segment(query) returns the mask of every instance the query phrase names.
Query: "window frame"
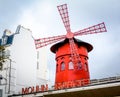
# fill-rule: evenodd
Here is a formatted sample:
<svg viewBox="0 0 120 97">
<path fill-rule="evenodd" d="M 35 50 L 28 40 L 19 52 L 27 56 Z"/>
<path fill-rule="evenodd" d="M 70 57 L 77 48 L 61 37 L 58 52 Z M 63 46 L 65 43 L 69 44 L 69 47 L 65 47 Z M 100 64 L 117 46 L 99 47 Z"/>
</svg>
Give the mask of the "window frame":
<svg viewBox="0 0 120 97">
<path fill-rule="evenodd" d="M 75 69 L 74 68 L 74 65 L 72 61 L 69 61 L 68 65 L 68 69 L 71 70 Z"/>
<path fill-rule="evenodd" d="M 65 70 L 65 63 L 62 61 L 60 65 L 60 70 L 63 71 Z"/>
</svg>

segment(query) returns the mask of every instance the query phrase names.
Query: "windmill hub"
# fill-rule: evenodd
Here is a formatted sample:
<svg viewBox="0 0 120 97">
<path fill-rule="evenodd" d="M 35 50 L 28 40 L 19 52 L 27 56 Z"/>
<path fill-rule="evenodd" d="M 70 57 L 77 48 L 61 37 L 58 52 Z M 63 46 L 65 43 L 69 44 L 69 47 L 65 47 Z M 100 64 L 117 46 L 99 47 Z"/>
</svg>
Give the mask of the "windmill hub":
<svg viewBox="0 0 120 97">
<path fill-rule="evenodd" d="M 66 35 L 67 38 L 69 39 L 74 37 L 74 33 L 70 32 L 69 31 Z"/>
</svg>

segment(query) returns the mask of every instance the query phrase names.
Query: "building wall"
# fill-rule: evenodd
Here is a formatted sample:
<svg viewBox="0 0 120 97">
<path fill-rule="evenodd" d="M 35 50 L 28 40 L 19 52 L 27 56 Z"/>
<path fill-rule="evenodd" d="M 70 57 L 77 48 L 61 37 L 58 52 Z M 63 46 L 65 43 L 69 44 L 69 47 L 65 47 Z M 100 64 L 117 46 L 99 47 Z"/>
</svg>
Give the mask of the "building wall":
<svg viewBox="0 0 120 97">
<path fill-rule="evenodd" d="M 36 85 L 36 51 L 33 36 L 32 38 L 32 34 L 31 31 L 22 27 L 15 33 L 13 43 L 10 47 L 9 50 L 10 50 L 10 54 L 11 54 L 10 58 L 12 61 L 12 67 L 14 62 L 15 66 L 16 65 L 15 67 L 16 71 L 15 70 L 16 74 L 16 79 L 15 77 L 16 85 L 16 92 L 20 92 L 22 87 L 28 87 L 26 86 Z"/>
<path fill-rule="evenodd" d="M 46 48 L 42 47 L 44 48 L 37 49 L 37 84 L 45 84 L 47 81 L 47 59 L 46 55 L 47 53 Z"/>
</svg>

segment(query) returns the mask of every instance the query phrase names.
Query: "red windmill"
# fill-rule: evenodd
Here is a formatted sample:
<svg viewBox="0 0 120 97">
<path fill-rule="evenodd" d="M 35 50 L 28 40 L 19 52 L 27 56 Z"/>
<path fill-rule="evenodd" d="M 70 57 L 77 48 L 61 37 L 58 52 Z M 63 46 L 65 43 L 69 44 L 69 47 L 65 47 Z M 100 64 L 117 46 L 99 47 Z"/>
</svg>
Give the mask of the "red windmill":
<svg viewBox="0 0 120 97">
<path fill-rule="evenodd" d="M 74 37 L 74 36 L 83 35 L 98 33 L 107 32 L 104 22 L 90 27 L 86 28 L 85 29 L 74 32 L 75 33 L 71 32 L 71 31 L 69 19 L 68 13 L 67 4 L 62 4 L 64 5 L 57 6 L 59 12 L 66 30 L 67 32 L 67 34 L 65 35 L 56 36 L 45 38 L 35 39 L 35 44 L 37 49 L 48 45 L 52 43 L 54 43 L 61 40 L 64 40 L 56 44 L 51 47 L 51 51 L 54 53 L 56 53 L 56 70 L 55 87 L 57 89 L 63 88 L 67 88 L 71 87 L 71 83 L 72 83 L 72 87 L 77 86 L 78 82 L 74 82 L 77 80 L 82 80 L 87 79 L 86 83 L 84 83 L 84 84 L 88 84 L 89 82 L 90 76 L 89 78 L 88 61 L 87 63 L 88 57 L 88 52 L 92 50 L 93 48 L 91 44 L 82 41 L 75 38 Z M 81 86 L 82 84 L 78 84 Z"/>
</svg>

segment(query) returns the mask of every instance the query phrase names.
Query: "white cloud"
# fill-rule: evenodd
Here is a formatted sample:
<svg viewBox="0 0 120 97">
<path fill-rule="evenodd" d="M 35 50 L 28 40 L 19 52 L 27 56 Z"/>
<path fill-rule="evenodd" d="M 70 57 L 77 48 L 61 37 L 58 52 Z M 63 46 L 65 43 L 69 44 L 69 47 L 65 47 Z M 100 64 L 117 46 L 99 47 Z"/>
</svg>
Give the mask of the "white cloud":
<svg viewBox="0 0 120 97">
<path fill-rule="evenodd" d="M 45 2 L 41 3 L 42 2 L 38 2 L 36 3 L 35 3 L 31 6 L 30 6 L 22 12 L 21 16 L 16 23 L 19 24 L 20 24 L 26 28 L 28 28 L 33 32 L 33 36 L 38 38 L 43 37 L 45 37 L 47 33 L 44 32 L 49 32 L 49 24 L 50 26 L 49 21 L 51 20 L 50 18 L 52 15 L 52 8 L 51 4 L 46 4 Z"/>
</svg>

